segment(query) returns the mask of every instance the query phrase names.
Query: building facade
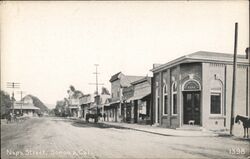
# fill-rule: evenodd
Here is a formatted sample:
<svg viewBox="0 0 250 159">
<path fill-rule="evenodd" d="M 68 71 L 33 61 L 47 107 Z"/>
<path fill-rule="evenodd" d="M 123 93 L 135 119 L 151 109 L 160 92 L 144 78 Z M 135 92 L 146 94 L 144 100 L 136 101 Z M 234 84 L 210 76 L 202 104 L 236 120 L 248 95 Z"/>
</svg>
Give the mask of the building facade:
<svg viewBox="0 0 250 159">
<path fill-rule="evenodd" d="M 74 91 L 70 91 L 68 92 L 69 96 L 68 99 L 68 107 L 70 112 L 70 116 L 75 117 L 80 117 L 82 116 L 81 113 L 82 112 L 80 104 L 80 99 L 84 94 L 80 91 L 76 90 Z"/>
<path fill-rule="evenodd" d="M 20 101 L 15 101 L 14 104 L 14 114 L 20 115 L 33 117 L 34 116 L 38 116 L 38 115 L 40 112 L 40 108 L 34 106 L 33 103 Z M 11 110 L 12 113 L 13 108 L 9 109 Z"/>
<path fill-rule="evenodd" d="M 111 77 L 110 81 L 111 85 L 111 97 L 110 101 L 109 106 L 106 106 L 106 109 L 109 113 L 110 119 L 112 119 L 112 121 L 119 122 L 121 122 L 125 120 L 125 116 L 123 112 L 122 114 L 123 95 L 122 93 L 124 88 L 131 86 L 131 83 L 144 77 L 140 76 L 131 76 L 125 75 L 121 72 L 119 72 Z"/>
<path fill-rule="evenodd" d="M 152 89 L 152 105 L 153 115 L 152 119 L 154 124 L 169 128 L 179 128 L 192 123 L 195 125 L 209 129 L 218 130 L 225 129 L 229 129 L 230 125 L 231 102 L 232 90 L 233 60 L 233 55 L 229 54 L 216 53 L 212 52 L 199 51 L 195 53 L 184 56 L 152 69 L 153 74 Z M 238 55 L 236 88 L 235 116 L 237 115 L 249 116 L 250 112 L 249 105 L 249 60 L 243 55 Z M 239 133 L 236 126 L 235 133 Z"/>
<path fill-rule="evenodd" d="M 81 117 L 85 119 L 86 118 L 86 114 L 90 112 L 90 108 L 92 108 L 94 104 L 94 94 L 88 94 L 84 95 L 80 97 L 80 101 L 78 102 L 80 102 L 81 112 Z"/>
<path fill-rule="evenodd" d="M 126 115 L 127 121 L 132 123 L 147 124 L 151 124 L 151 77 L 145 77 L 143 78 L 138 80 L 131 83 L 131 85 L 132 91 L 124 91 L 124 96 L 127 96 L 126 102 L 124 102 L 126 105 L 125 109 L 126 111 Z"/>
</svg>

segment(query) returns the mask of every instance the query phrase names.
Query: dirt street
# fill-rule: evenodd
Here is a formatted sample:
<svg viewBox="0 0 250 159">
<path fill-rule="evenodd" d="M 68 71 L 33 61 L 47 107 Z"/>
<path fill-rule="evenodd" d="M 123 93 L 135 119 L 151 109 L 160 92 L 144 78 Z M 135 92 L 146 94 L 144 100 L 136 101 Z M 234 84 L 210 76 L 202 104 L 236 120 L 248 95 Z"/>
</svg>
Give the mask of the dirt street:
<svg viewBox="0 0 250 159">
<path fill-rule="evenodd" d="M 104 124 L 84 123 L 86 122 L 59 118 L 32 118 L 20 123 L 16 123 L 6 124 L 5 122 L 1 122 L 1 159 L 12 158 L 94 158 L 216 158 L 248 158 L 250 149 L 250 141 L 231 137 L 188 137 L 164 136 L 115 127 Z"/>
</svg>

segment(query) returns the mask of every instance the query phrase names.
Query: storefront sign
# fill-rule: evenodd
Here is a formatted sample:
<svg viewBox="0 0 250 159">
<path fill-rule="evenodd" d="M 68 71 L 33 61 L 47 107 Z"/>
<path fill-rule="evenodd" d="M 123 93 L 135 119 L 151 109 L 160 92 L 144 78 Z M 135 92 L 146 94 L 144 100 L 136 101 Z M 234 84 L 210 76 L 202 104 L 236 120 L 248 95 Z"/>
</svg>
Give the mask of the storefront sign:
<svg viewBox="0 0 250 159">
<path fill-rule="evenodd" d="M 200 90 L 200 88 L 199 84 L 195 81 L 190 81 L 186 82 L 186 83 L 184 87 L 184 91 L 189 91 Z"/>
</svg>

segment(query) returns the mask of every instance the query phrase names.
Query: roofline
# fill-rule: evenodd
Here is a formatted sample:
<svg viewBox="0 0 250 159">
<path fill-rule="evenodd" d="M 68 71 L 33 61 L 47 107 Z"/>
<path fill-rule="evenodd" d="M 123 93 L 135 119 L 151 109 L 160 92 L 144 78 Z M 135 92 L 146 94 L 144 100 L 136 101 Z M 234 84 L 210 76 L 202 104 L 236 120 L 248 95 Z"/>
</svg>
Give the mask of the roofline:
<svg viewBox="0 0 250 159">
<path fill-rule="evenodd" d="M 152 78 L 153 77 L 146 76 L 141 79 L 137 80 L 133 82 L 130 83 L 133 85 L 135 85 L 143 82 L 148 80 L 148 78 Z"/>
<path fill-rule="evenodd" d="M 184 63 L 191 63 L 195 62 L 206 63 L 212 63 L 227 64 L 233 64 L 233 61 L 231 60 L 226 59 L 224 60 L 217 60 L 206 58 L 200 58 L 190 57 L 187 55 L 176 59 L 164 64 L 150 70 L 151 71 L 154 73 L 160 72 L 161 71 L 178 65 Z M 243 59 L 239 58 L 238 60 L 237 58 L 237 65 L 243 65 L 248 66 L 250 65 L 247 60 L 248 59 Z"/>
<path fill-rule="evenodd" d="M 113 79 L 112 81 L 112 77 L 116 75 L 119 76 L 119 74 L 123 73 L 121 71 L 117 73 L 116 73 L 113 75 L 111 77 L 109 81 L 110 82 L 116 81 L 118 79 L 120 78 Z"/>
</svg>

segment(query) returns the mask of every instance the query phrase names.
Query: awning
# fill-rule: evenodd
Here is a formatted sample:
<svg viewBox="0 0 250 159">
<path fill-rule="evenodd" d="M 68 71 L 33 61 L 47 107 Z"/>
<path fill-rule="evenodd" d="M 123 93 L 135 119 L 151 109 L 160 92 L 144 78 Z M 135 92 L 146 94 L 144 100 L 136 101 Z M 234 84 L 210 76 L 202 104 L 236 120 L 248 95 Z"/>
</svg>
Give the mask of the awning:
<svg viewBox="0 0 250 159">
<path fill-rule="evenodd" d="M 119 106 L 120 101 L 118 100 L 119 101 L 115 101 L 104 105 L 105 110 L 106 109 L 109 109 Z"/>
<path fill-rule="evenodd" d="M 69 105 L 68 108 L 71 109 L 77 109 L 79 107 L 76 105 Z"/>
<path fill-rule="evenodd" d="M 32 105 L 26 105 L 22 106 L 18 105 L 16 105 L 15 104 L 14 109 L 19 109 L 32 110 L 39 110 L 41 109 Z M 11 107 L 10 109 L 12 109 Z"/>
<path fill-rule="evenodd" d="M 151 94 L 152 93 L 140 93 L 142 94 L 138 94 L 126 100 L 128 102 L 135 100 L 138 100 L 143 98 Z"/>
</svg>

